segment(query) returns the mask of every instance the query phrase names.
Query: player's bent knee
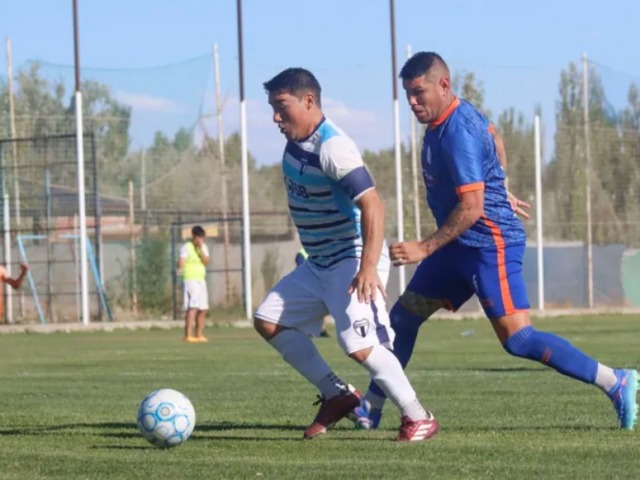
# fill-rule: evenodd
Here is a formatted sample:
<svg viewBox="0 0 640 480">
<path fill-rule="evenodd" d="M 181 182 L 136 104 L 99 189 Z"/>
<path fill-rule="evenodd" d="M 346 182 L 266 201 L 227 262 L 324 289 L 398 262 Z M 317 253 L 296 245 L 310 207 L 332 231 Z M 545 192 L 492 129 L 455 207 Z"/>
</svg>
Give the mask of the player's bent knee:
<svg viewBox="0 0 640 480">
<path fill-rule="evenodd" d="M 269 341 L 279 333 L 286 329 L 280 325 L 255 317 L 254 320 L 254 328 L 265 340 Z"/>
<path fill-rule="evenodd" d="M 402 327 L 406 322 L 417 323 L 418 326 L 443 307 L 442 301 L 431 299 L 410 291 L 405 291 L 391 309 L 390 314 L 391 325 L 394 330 L 399 327 Z"/>
<path fill-rule="evenodd" d="M 408 312 L 421 317 L 424 321 L 440 309 L 444 307 L 444 303 L 441 300 L 429 298 L 409 290 L 406 290 L 401 296 L 397 302 L 405 308 Z"/>
<path fill-rule="evenodd" d="M 349 357 L 353 359 L 357 362 L 362 363 L 367 359 L 371 352 L 373 348 L 374 347 L 366 347 L 366 348 L 353 352 L 349 354 Z"/>
</svg>

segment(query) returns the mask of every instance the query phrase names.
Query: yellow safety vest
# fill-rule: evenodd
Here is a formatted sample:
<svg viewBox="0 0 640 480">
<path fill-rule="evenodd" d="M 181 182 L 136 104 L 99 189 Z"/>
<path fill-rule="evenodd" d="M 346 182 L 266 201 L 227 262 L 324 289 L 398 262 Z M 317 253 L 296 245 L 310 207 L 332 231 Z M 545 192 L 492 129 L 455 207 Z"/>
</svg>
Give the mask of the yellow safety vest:
<svg viewBox="0 0 640 480">
<path fill-rule="evenodd" d="M 183 273 L 182 271 L 183 280 L 190 280 L 205 281 L 206 277 L 206 268 L 199 256 L 193 243 L 190 241 L 186 243 L 187 251 L 187 256 L 184 262 Z"/>
</svg>

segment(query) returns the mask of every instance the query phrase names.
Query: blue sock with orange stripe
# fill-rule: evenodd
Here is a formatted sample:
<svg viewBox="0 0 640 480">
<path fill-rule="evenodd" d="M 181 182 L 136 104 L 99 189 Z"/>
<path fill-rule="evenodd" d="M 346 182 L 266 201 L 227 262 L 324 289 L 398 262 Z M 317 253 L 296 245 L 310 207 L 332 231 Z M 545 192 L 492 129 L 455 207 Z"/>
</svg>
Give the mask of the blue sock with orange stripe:
<svg viewBox="0 0 640 480">
<path fill-rule="evenodd" d="M 393 352 L 400 362 L 404 370 L 412 355 L 420 326 L 425 320 L 424 318 L 414 314 L 405 309 L 399 302 L 396 302 L 389 313 L 391 326 L 395 332 L 394 348 Z M 385 397 L 384 392 L 380 389 L 376 383 L 372 381 L 369 386 L 369 391 L 380 397 Z"/>
<path fill-rule="evenodd" d="M 506 351 L 512 355 L 537 361 L 549 366 L 560 373 L 590 384 L 595 383 L 598 367 L 598 362 L 585 354 L 563 338 L 550 333 L 537 331 L 531 325 L 520 330 L 508 338 L 503 346 Z"/>
</svg>

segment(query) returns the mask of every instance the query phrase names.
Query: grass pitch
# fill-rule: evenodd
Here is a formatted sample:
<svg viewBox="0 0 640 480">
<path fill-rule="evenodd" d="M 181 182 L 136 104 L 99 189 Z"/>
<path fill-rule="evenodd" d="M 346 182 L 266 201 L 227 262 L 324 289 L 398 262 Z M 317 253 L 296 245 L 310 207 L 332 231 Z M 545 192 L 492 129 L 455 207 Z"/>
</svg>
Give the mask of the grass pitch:
<svg viewBox="0 0 640 480">
<path fill-rule="evenodd" d="M 380 430 L 371 432 L 354 431 L 346 420 L 322 438 L 301 442 L 302 433 L 317 411 L 312 405 L 316 392 L 250 329 L 209 328 L 210 344 L 183 344 L 180 330 L 122 331 L 107 333 L 0 335 L 0 479 L 278 479 L 338 479 L 497 478 L 521 479 L 560 478 L 640 478 L 640 432 L 618 431 L 611 402 L 598 389 L 563 377 L 535 363 L 514 359 L 503 352 L 485 320 L 454 322 L 437 320 L 423 326 L 408 374 L 423 403 L 436 414 L 443 430 L 432 441 L 407 445 L 393 442 L 400 421 L 392 404 L 387 407 Z M 536 326 L 562 335 L 603 363 L 618 367 L 640 367 L 640 319 L 629 315 L 538 320 Z M 147 393 L 163 386 L 183 391 L 193 402 L 197 416 L 196 430 L 187 444 L 167 451 L 151 446 L 138 434 L 135 422 L 136 407 Z M 343 356 L 334 339 L 318 339 L 317 344 L 338 374 L 364 391 L 367 383 L 365 370 Z"/>
</svg>

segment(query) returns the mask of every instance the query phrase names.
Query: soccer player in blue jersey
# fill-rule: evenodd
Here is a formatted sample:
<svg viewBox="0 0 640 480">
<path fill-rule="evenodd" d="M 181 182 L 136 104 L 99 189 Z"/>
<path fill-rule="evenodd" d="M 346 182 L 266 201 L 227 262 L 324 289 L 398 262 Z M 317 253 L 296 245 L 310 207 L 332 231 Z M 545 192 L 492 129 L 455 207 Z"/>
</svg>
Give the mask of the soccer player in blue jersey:
<svg viewBox="0 0 640 480">
<path fill-rule="evenodd" d="M 422 407 L 398 360 L 390 350 L 393 338 L 385 303 L 385 289 L 390 263 L 384 243 L 384 209 L 373 180 L 354 142 L 339 128 L 323 115 L 321 107 L 321 87 L 311 72 L 301 68 L 291 68 L 283 71 L 264 84 L 273 112 L 273 120 L 287 140 L 282 162 L 282 170 L 290 212 L 308 257 L 306 261 L 279 281 L 255 312 L 254 329 L 296 370 L 320 391 L 321 406 L 314 420 L 304 433 L 304 438 L 312 438 L 323 433 L 360 404 L 361 395 L 333 371 L 321 356 L 311 338 L 320 332 L 323 316 L 330 314 L 335 320 L 338 341 L 345 353 L 365 367 L 377 384 L 401 411 L 401 423 L 397 441 L 425 440 L 438 432 L 438 424 L 433 415 Z"/>
<path fill-rule="evenodd" d="M 637 370 L 615 370 L 599 363 L 561 337 L 535 329 L 530 322 L 529 305 L 522 273 L 522 262 L 526 240 L 524 228 L 509 202 L 504 184 L 505 174 L 499 163 L 489 121 L 469 103 L 456 97 L 451 88 L 448 66 L 437 53 L 419 52 L 406 62 L 400 73 L 409 104 L 418 121 L 427 125 L 422 150 L 422 167 L 428 203 L 437 223 L 437 231 L 422 241 L 399 242 L 390 246 L 390 256 L 395 265 L 420 263 L 408 286 L 390 312 L 391 324 L 396 334 L 393 350 L 404 367 L 409 362 L 420 327 L 431 315 L 441 308 L 456 310 L 473 295 L 477 296 L 503 348 L 511 355 L 540 362 L 567 376 L 599 387 L 613 402 L 622 429 L 633 429 L 636 422 L 638 378 Z M 376 428 L 379 422 L 385 395 L 374 379 L 360 406 L 353 414 L 359 428 Z"/>
</svg>

